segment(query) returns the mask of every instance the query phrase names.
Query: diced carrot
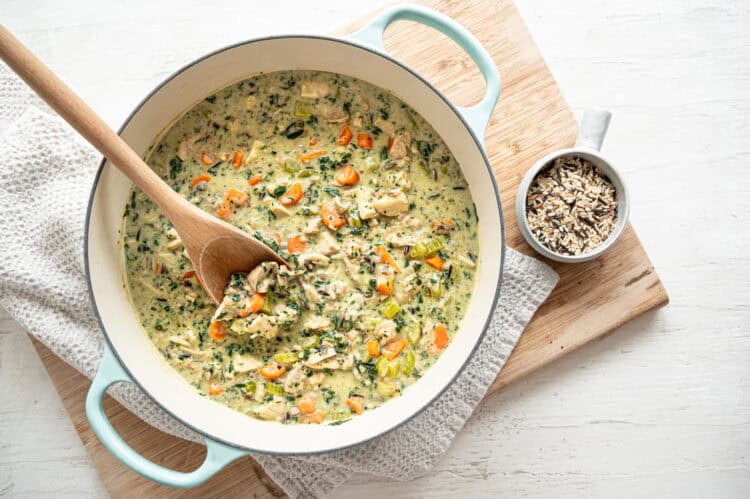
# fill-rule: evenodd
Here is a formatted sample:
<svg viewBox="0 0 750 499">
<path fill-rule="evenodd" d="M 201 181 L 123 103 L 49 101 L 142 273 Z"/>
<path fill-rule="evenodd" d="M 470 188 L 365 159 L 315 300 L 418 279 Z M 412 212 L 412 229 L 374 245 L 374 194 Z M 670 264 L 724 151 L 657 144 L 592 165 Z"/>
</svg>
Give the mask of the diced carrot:
<svg viewBox="0 0 750 499">
<path fill-rule="evenodd" d="M 291 206 L 297 203 L 302 198 L 303 192 L 301 184 L 295 183 L 282 195 L 280 199 L 280 203 L 285 206 Z"/>
<path fill-rule="evenodd" d="M 224 220 L 228 220 L 231 216 L 233 210 L 233 206 L 240 206 L 246 204 L 248 200 L 248 194 L 233 188 L 230 188 L 226 193 L 220 206 L 217 210 L 217 215 Z"/>
<path fill-rule="evenodd" d="M 232 203 L 239 206 L 247 203 L 248 199 L 248 195 L 246 193 L 233 188 L 230 188 L 224 196 L 224 200 Z"/>
<path fill-rule="evenodd" d="M 256 174 L 251 177 L 248 181 L 249 185 L 254 186 L 258 184 L 262 181 L 264 175 L 260 174 Z"/>
<path fill-rule="evenodd" d="M 214 384 L 210 384 L 208 390 L 209 395 L 218 395 L 224 392 L 225 388 L 219 385 Z"/>
<path fill-rule="evenodd" d="M 242 309 L 241 308 L 238 312 L 238 316 L 242 318 L 245 318 L 249 316 L 250 312 L 250 310 L 246 308 Z"/>
<path fill-rule="evenodd" d="M 201 163 L 207 166 L 210 166 L 214 164 L 213 158 L 210 156 L 205 152 L 201 152 L 200 157 L 200 159 Z"/>
<path fill-rule="evenodd" d="M 407 345 L 408 341 L 403 338 L 397 337 L 391 341 L 382 348 L 382 352 L 383 356 L 390 360 L 396 358 Z"/>
<path fill-rule="evenodd" d="M 298 235 L 290 238 L 287 244 L 287 250 L 289 254 L 301 253 L 306 249 L 306 243 L 302 236 Z"/>
<path fill-rule="evenodd" d="M 354 396 L 355 397 L 350 397 L 346 399 L 346 403 L 349 408 L 357 414 L 360 415 L 364 410 L 364 401 L 362 397 L 358 397 Z"/>
<path fill-rule="evenodd" d="M 194 270 L 190 270 L 188 271 L 187 271 L 182 275 L 181 280 L 186 280 L 191 278 L 196 275 L 195 271 Z"/>
<path fill-rule="evenodd" d="M 226 338 L 227 334 L 226 326 L 223 321 L 215 321 L 210 324 L 208 331 L 210 336 L 213 340 L 218 342 L 222 341 Z"/>
<path fill-rule="evenodd" d="M 299 410 L 304 414 L 310 414 L 316 412 L 316 405 L 315 398 L 309 395 L 301 397 L 297 400 L 296 404 Z"/>
<path fill-rule="evenodd" d="M 301 153 L 300 158 L 301 162 L 306 163 L 312 160 L 320 157 L 325 155 L 326 153 L 325 151 L 321 150 L 314 150 L 316 151 L 312 151 L 305 153 Z"/>
<path fill-rule="evenodd" d="M 202 174 L 193 178 L 190 183 L 190 187 L 193 188 L 199 184 L 201 183 L 208 182 L 211 180 L 211 176 L 207 174 Z"/>
<path fill-rule="evenodd" d="M 395 271 L 400 273 L 401 271 L 397 264 L 386 248 L 383 246 L 377 246 L 373 250 L 381 257 L 381 263 L 385 263 L 392 267 Z"/>
<path fill-rule="evenodd" d="M 374 338 L 370 338 L 366 343 L 367 350 L 368 354 L 372 357 L 378 357 L 380 354 L 380 349 L 378 340 Z"/>
<path fill-rule="evenodd" d="M 255 293 L 250 299 L 248 308 L 251 313 L 257 313 L 263 308 L 264 302 L 264 295 L 261 293 Z"/>
<path fill-rule="evenodd" d="M 316 410 L 316 411 L 310 414 L 306 415 L 306 422 L 312 423 L 315 424 L 319 424 L 323 422 L 324 415 L 322 411 Z"/>
<path fill-rule="evenodd" d="M 337 182 L 341 185 L 346 186 L 351 186 L 357 184 L 360 178 L 358 173 L 356 169 L 351 166 L 345 166 L 336 172 L 335 178 Z"/>
<path fill-rule="evenodd" d="M 359 133 L 357 136 L 357 146 L 360 148 L 368 149 L 372 148 L 373 144 L 373 139 L 369 134 L 363 133 Z"/>
<path fill-rule="evenodd" d="M 352 140 L 353 135 L 347 123 L 342 130 L 339 137 L 337 144 L 343 146 L 347 145 Z"/>
<path fill-rule="evenodd" d="M 438 324 L 435 328 L 434 333 L 434 344 L 438 349 L 442 349 L 446 347 L 449 342 L 449 338 L 446 327 L 442 324 Z"/>
<path fill-rule="evenodd" d="M 376 290 L 381 294 L 385 296 L 391 296 L 394 290 L 394 281 L 392 277 L 388 276 L 383 280 L 379 279 L 376 286 Z"/>
<path fill-rule="evenodd" d="M 267 379 L 274 380 L 282 376 L 286 371 L 286 366 L 283 364 L 273 362 L 267 365 L 260 369 L 259 371 L 262 376 Z"/>
<path fill-rule="evenodd" d="M 332 204 L 328 203 L 323 203 L 320 208 L 321 210 L 321 217 L 323 225 L 332 230 L 335 231 L 346 223 L 345 219 L 341 216 Z"/>
<path fill-rule="evenodd" d="M 242 165 L 244 157 L 244 153 L 240 150 L 236 150 L 234 153 L 233 157 L 232 164 L 235 168 L 239 168 Z"/>
<path fill-rule="evenodd" d="M 223 202 L 219 207 L 217 210 L 217 214 L 220 218 L 224 220 L 228 220 L 231 216 L 232 212 L 232 208 L 228 202 Z"/>
<path fill-rule="evenodd" d="M 429 265 L 438 270 L 442 271 L 444 268 L 445 261 L 437 255 L 434 255 L 429 257 L 425 258 L 425 262 Z"/>
<path fill-rule="evenodd" d="M 439 232 L 448 232 L 456 227 L 455 223 L 449 218 L 437 218 L 432 221 L 431 225 L 433 229 Z"/>
</svg>

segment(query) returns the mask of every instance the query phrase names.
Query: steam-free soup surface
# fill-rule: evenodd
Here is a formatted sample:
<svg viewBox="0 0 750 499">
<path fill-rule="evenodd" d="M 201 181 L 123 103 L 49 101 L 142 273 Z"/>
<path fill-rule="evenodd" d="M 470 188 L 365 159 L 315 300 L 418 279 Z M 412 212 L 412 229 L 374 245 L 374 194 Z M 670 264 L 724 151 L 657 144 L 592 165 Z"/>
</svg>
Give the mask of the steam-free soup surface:
<svg viewBox="0 0 750 499">
<path fill-rule="evenodd" d="M 177 191 L 194 204 L 269 244 L 288 260 L 290 268 L 267 262 L 248 274 L 232 276 L 223 302 L 216 308 L 202 288 L 178 236 L 165 215 L 139 190 L 134 188 L 124 214 L 122 245 L 130 297 L 146 332 L 166 361 L 202 394 L 252 417 L 287 423 L 339 423 L 383 404 L 420 378 L 436 361 L 458 330 L 473 290 L 478 253 L 477 216 L 465 179 L 446 145 L 420 116 L 389 92 L 353 78 L 329 73 L 294 71 L 258 75 L 226 88 L 205 99 L 180 118 L 150 150 L 145 161 Z"/>
</svg>

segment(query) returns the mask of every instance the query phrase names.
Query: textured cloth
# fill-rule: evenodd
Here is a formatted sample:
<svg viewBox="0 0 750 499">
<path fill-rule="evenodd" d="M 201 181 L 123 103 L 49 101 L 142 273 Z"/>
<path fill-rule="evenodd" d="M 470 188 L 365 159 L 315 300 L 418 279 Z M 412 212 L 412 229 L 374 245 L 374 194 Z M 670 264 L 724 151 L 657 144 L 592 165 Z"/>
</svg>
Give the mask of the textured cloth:
<svg viewBox="0 0 750 499">
<path fill-rule="evenodd" d="M 84 222 L 88 197 L 100 156 L 64 122 L 51 111 L 0 62 L 0 157 L 4 158 L 0 180 L 0 216 L 4 225 L 0 240 L 0 305 L 33 335 L 88 378 L 95 374 L 102 354 L 103 340 L 88 299 L 82 254 Z M 354 472 L 365 472 L 400 480 L 408 480 L 428 471 L 448 448 L 504 364 L 529 320 L 557 283 L 558 276 L 543 263 L 508 248 L 500 302 L 487 333 L 467 368 L 438 400 L 404 426 L 362 446 L 323 455 L 295 457 L 254 456 L 273 480 L 292 497 L 321 497 L 343 482 Z M 163 412 L 132 384 L 117 384 L 109 391 L 115 398 L 148 423 L 166 432 L 192 440 L 201 439 Z"/>
</svg>

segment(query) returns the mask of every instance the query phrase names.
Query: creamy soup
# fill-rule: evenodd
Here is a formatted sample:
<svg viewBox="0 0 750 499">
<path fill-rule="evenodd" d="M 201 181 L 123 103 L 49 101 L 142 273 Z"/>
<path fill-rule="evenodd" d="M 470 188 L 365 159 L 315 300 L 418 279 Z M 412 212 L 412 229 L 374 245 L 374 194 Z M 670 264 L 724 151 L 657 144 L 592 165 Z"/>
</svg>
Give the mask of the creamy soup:
<svg viewBox="0 0 750 499">
<path fill-rule="evenodd" d="M 167 362 L 204 395 L 252 417 L 287 423 L 340 423 L 397 397 L 432 366 L 458 330 L 474 288 L 478 251 L 477 216 L 466 181 L 448 147 L 422 117 L 391 93 L 359 80 L 333 73 L 290 71 L 255 76 L 221 90 L 202 101 L 177 120 L 148 151 L 145 160 L 169 184 L 198 207 L 221 218 L 268 244 L 289 262 L 289 268 L 266 262 L 247 274 L 234 274 L 218 309 L 203 290 L 179 238 L 168 219 L 139 189 L 133 190 L 125 210 L 121 240 L 129 295 L 146 333 Z"/>
</svg>

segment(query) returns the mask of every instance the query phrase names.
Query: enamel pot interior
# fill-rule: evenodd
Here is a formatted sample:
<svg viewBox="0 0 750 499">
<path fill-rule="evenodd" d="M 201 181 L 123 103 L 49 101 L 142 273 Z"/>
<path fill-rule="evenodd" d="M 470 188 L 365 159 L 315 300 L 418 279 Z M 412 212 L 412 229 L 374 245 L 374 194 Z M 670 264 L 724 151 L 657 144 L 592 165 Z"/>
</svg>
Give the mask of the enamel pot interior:
<svg viewBox="0 0 750 499">
<path fill-rule="evenodd" d="M 483 335 L 498 295 L 502 263 L 503 241 L 502 215 L 495 183 L 479 141 L 443 96 L 411 71 L 391 59 L 376 52 L 342 40 L 312 37 L 280 37 L 252 41 L 221 50 L 198 61 L 180 71 L 155 90 L 129 118 L 120 134 L 141 156 L 161 132 L 195 104 L 218 89 L 257 73 L 302 69 L 335 72 L 361 79 L 393 92 L 426 118 L 446 142 L 458 161 L 469 184 L 479 217 L 480 241 L 480 258 L 475 291 L 460 331 L 434 366 L 401 396 L 342 425 L 285 425 L 253 419 L 201 395 L 170 367 L 152 344 L 141 326 L 127 297 L 123 279 L 123 264 L 118 242 L 121 219 L 132 183 L 107 161 L 103 164 L 94 186 L 89 210 L 86 249 L 86 261 L 92 297 L 103 330 L 115 354 L 131 377 L 158 405 L 191 428 L 215 440 L 254 451 L 280 454 L 323 452 L 359 444 L 393 429 L 416 415 L 440 394 L 458 375 Z"/>
</svg>

